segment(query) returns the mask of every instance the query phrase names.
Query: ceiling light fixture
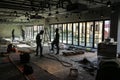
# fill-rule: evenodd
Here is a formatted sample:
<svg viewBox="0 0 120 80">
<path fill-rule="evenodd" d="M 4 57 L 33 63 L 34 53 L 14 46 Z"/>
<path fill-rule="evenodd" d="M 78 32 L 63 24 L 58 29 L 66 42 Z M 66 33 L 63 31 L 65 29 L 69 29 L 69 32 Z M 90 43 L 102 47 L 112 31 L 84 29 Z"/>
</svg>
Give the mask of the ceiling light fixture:
<svg viewBox="0 0 120 80">
<path fill-rule="evenodd" d="M 59 11 L 56 11 L 56 14 L 59 14 Z"/>
<path fill-rule="evenodd" d="M 25 17 L 28 17 L 29 15 L 29 13 L 27 11 L 25 14 Z"/>
<path fill-rule="evenodd" d="M 103 13 L 101 13 L 100 16 L 102 19 L 104 17 Z"/>
<path fill-rule="evenodd" d="M 114 13 L 115 11 L 115 7 L 113 5 L 111 8 L 111 12 Z"/>
<path fill-rule="evenodd" d="M 59 21 L 58 17 L 54 18 L 58 21 Z"/>
<path fill-rule="evenodd" d="M 13 12 L 16 17 L 17 15 L 17 11 L 15 11 Z"/>
<path fill-rule="evenodd" d="M 65 18 L 68 18 L 68 15 L 66 15 Z"/>
<path fill-rule="evenodd" d="M 111 1 L 109 0 L 107 3 L 107 7 L 111 7 Z"/>
<path fill-rule="evenodd" d="M 27 18 L 28 21 L 31 19 Z"/>
<path fill-rule="evenodd" d="M 36 11 L 35 15 L 37 16 L 38 14 Z"/>
<path fill-rule="evenodd" d="M 48 16 L 51 16 L 53 14 L 49 13 Z"/>
</svg>

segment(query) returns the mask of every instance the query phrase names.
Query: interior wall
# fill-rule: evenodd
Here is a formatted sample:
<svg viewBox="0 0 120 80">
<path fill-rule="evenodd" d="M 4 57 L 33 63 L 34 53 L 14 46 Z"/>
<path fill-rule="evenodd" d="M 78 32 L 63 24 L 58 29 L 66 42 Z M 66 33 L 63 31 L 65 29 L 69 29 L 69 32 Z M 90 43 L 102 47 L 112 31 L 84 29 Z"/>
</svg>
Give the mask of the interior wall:
<svg viewBox="0 0 120 80">
<path fill-rule="evenodd" d="M 24 29 L 26 25 L 44 25 L 45 24 L 45 20 L 43 19 L 44 20 L 38 19 L 34 20 L 30 20 L 30 22 L 26 23 L 15 23 L 7 22 L 3 23 L 5 22 L 1 23 L 0 24 L 0 37 L 4 37 L 11 38 L 13 28 L 14 30 L 15 28 L 15 36 L 19 38 L 21 37 L 21 28 L 23 28 Z"/>
<path fill-rule="evenodd" d="M 7 24 L 2 23 L 1 25 L 0 23 L 0 37 L 7 37 L 11 38 L 13 28 L 14 30 L 15 28 L 15 36 L 18 37 L 20 36 L 20 29 L 19 25 L 13 24 L 7 23 L 9 24 L 5 23 Z"/>
</svg>

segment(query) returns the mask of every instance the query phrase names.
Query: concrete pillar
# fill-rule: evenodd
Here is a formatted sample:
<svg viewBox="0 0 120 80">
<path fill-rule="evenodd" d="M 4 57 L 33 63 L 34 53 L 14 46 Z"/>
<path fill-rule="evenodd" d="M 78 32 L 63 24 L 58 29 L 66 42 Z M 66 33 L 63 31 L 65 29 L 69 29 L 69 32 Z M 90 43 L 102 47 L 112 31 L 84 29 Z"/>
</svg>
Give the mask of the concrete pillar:
<svg viewBox="0 0 120 80">
<path fill-rule="evenodd" d="M 117 53 L 119 53 L 120 55 L 120 12 L 119 10 L 118 19 L 118 28 L 117 32 L 118 30 L 117 35 Z"/>
<path fill-rule="evenodd" d="M 110 32 L 110 36 L 112 39 L 113 37 L 116 42 L 117 40 L 117 53 L 119 53 L 120 55 L 120 8 L 119 10 L 120 5 L 116 5 L 115 7 L 114 5 L 114 13 L 111 14 L 111 23 Z"/>
<path fill-rule="evenodd" d="M 118 11 L 116 10 L 112 13 L 111 14 L 111 20 L 110 33 L 110 38 L 114 38 L 115 41 L 117 41 L 117 36 L 118 24 Z"/>
</svg>

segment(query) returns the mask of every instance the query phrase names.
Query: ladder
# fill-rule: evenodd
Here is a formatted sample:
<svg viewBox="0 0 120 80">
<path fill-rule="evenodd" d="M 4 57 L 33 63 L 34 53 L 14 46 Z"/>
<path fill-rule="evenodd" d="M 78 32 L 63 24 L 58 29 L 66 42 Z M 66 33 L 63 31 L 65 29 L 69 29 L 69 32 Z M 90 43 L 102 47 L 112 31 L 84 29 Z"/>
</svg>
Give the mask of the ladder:
<svg viewBox="0 0 120 80">
<path fill-rule="evenodd" d="M 48 50 L 50 51 L 47 52 L 50 52 L 51 45 L 50 36 L 50 32 L 48 28 L 46 28 L 44 29 L 43 42 L 43 46 L 48 46 Z"/>
</svg>

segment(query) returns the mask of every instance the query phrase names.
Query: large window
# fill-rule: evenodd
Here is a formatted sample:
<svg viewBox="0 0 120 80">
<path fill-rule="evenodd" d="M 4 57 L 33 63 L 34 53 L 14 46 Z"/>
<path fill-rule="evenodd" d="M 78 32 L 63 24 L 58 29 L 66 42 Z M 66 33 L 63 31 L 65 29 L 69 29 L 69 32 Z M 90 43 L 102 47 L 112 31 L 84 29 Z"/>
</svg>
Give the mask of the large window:
<svg viewBox="0 0 120 80">
<path fill-rule="evenodd" d="M 102 33 L 103 25 L 103 21 L 95 21 L 94 34 L 94 47 L 97 48 L 98 43 L 102 42 Z"/>
<path fill-rule="evenodd" d="M 52 24 L 50 27 L 50 38 L 52 42 L 54 38 L 54 28 L 53 30 L 54 26 Z"/>
<path fill-rule="evenodd" d="M 44 30 L 43 27 L 44 26 L 33 26 L 34 30 L 33 28 L 34 35 L 33 33 L 34 39 L 35 40 L 36 39 L 36 35 L 41 31 L 39 30 Z"/>
<path fill-rule="evenodd" d="M 38 30 L 39 30 L 37 26 L 32 27 L 34 28 L 34 40 L 35 40 L 37 33 L 38 35 Z"/>
<path fill-rule="evenodd" d="M 73 43 L 74 45 L 78 45 L 78 23 L 73 23 Z"/>
<path fill-rule="evenodd" d="M 60 36 L 60 42 L 62 42 L 68 44 L 77 45 L 87 47 L 93 48 L 97 48 L 98 43 L 102 42 L 103 39 L 104 41 L 104 39 L 109 37 L 110 27 L 110 21 L 108 20 L 103 21 L 105 20 L 101 21 L 96 21 L 84 22 L 72 23 L 56 24 L 52 24 L 50 30 L 51 36 L 51 40 L 53 40 L 54 36 L 54 32 L 57 27 L 58 27 L 60 31 L 59 30 Z"/>
<path fill-rule="evenodd" d="M 86 47 L 93 47 L 93 22 L 87 22 L 86 31 Z"/>
<path fill-rule="evenodd" d="M 29 27 L 25 27 L 25 40 L 29 40 L 33 39 L 33 27 L 31 26 L 27 26 Z"/>
<path fill-rule="evenodd" d="M 80 24 L 79 22 L 79 45 L 81 46 L 85 46 L 85 22 L 81 22 Z"/>
<path fill-rule="evenodd" d="M 69 23 L 68 26 L 67 30 L 68 28 L 68 44 L 72 44 L 72 23 Z"/>
<path fill-rule="evenodd" d="M 108 38 L 110 34 L 110 21 L 108 20 L 106 20 L 104 24 L 104 39 Z"/>
<path fill-rule="evenodd" d="M 26 26 L 25 29 L 25 39 L 28 40 L 35 40 L 36 38 L 36 36 L 40 31 L 41 30 L 43 29 L 43 26 L 36 26 L 30 25 L 32 26 Z"/>
<path fill-rule="evenodd" d="M 67 43 L 67 24 L 63 24 L 63 43 Z"/>
<path fill-rule="evenodd" d="M 55 32 L 56 28 L 58 28 L 57 24 L 53 25 L 51 25 L 50 30 L 51 30 L 50 33 L 51 35 L 50 36 L 52 42 L 54 40 Z"/>
<path fill-rule="evenodd" d="M 62 24 L 58 24 L 59 32 L 60 38 L 60 42 L 63 42 L 62 33 L 63 32 L 62 28 Z"/>
</svg>

